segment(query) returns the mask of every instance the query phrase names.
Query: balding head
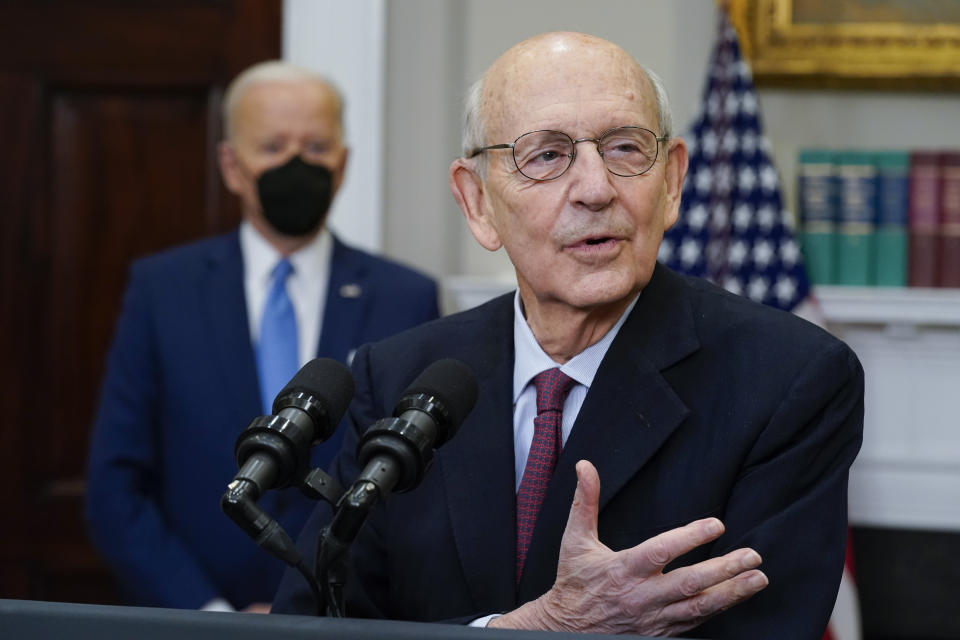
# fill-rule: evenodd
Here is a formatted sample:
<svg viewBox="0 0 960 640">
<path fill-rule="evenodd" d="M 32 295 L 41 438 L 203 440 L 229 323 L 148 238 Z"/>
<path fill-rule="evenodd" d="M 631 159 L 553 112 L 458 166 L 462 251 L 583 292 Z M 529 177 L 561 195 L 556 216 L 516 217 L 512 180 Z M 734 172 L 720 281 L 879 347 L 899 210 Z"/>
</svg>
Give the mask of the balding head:
<svg viewBox="0 0 960 640">
<path fill-rule="evenodd" d="M 672 121 L 667 95 L 659 78 L 651 71 L 638 63 L 622 48 L 608 41 L 587 34 L 572 32 L 550 32 L 524 40 L 503 53 L 469 90 L 466 98 L 462 150 L 465 156 L 478 147 L 514 139 L 521 131 L 510 137 L 512 132 L 504 130 L 504 125 L 512 117 L 523 114 L 531 83 L 544 88 L 557 79 L 579 85 L 585 93 L 599 86 L 617 86 L 640 102 L 644 102 L 652 109 L 658 135 L 672 137 Z M 478 156 L 482 172 L 485 156 Z"/>
<path fill-rule="evenodd" d="M 265 85 L 292 85 L 308 87 L 320 93 L 325 101 L 329 103 L 331 111 L 334 115 L 340 135 L 343 133 L 343 98 L 335 86 L 322 76 L 308 69 L 282 61 L 275 60 L 258 63 L 248 68 L 236 76 L 228 86 L 224 95 L 223 108 L 224 131 L 226 139 L 233 140 L 236 134 L 238 108 L 250 90 Z"/>
</svg>

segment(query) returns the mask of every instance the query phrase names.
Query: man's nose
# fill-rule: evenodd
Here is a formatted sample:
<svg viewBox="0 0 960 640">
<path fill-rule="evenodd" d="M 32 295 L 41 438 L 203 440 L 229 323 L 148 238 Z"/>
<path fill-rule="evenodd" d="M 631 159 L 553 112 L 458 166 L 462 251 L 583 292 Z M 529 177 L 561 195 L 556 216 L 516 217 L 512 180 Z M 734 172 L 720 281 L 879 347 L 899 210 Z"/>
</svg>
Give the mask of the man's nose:
<svg viewBox="0 0 960 640">
<path fill-rule="evenodd" d="M 278 154 L 271 158 L 265 165 L 263 171 L 275 169 L 285 166 L 295 157 L 300 156 L 302 158 L 298 152 L 289 148 L 285 148 L 281 154 Z"/>
<path fill-rule="evenodd" d="M 288 160 L 295 156 L 299 156 L 303 157 L 305 146 L 302 142 L 294 141 L 289 144 L 288 153 Z"/>
<path fill-rule="evenodd" d="M 577 154 L 569 171 L 573 182 L 570 189 L 569 197 L 573 203 L 584 207 L 592 211 L 600 211 L 610 204 L 617 194 L 611 182 L 612 174 L 608 171 L 603 159 L 598 150 L 596 140 L 578 140 Z"/>
</svg>

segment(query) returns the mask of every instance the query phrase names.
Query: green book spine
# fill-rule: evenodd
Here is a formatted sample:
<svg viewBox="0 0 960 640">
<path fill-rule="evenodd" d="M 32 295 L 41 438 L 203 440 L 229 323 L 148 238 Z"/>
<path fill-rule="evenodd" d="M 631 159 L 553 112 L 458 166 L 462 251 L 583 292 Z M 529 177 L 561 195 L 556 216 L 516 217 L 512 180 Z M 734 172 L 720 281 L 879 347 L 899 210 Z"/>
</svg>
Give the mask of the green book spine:
<svg viewBox="0 0 960 640">
<path fill-rule="evenodd" d="M 798 164 L 799 176 L 798 195 L 801 223 L 800 235 L 808 278 L 812 284 L 827 285 L 836 283 L 837 265 L 837 203 L 835 170 L 833 152 L 827 150 L 813 149 L 800 151 Z"/>
<path fill-rule="evenodd" d="M 876 252 L 874 258 L 873 282 L 878 286 L 895 287 L 907 286 L 909 263 L 908 249 L 909 245 L 908 213 L 909 201 L 909 153 L 905 151 L 879 151 L 874 154 L 875 162 L 878 168 L 877 223 L 874 240 Z"/>
<path fill-rule="evenodd" d="M 908 250 L 909 238 L 907 230 L 903 227 L 895 228 L 880 227 L 875 231 L 874 238 L 876 249 L 876 258 L 874 266 L 874 277 L 876 286 L 897 287 L 903 287 L 907 285 L 908 260 Z"/>
<path fill-rule="evenodd" d="M 867 286 L 873 284 L 871 275 L 874 253 L 874 236 L 873 232 L 863 233 L 853 232 L 848 228 L 838 234 L 837 245 L 837 284 L 855 286 Z"/>
<path fill-rule="evenodd" d="M 811 283 L 824 285 L 836 283 L 835 275 L 837 271 L 836 259 L 837 253 L 837 233 L 833 230 L 816 230 L 807 228 L 802 231 L 801 238 L 807 274 Z"/>
<path fill-rule="evenodd" d="M 873 234 L 877 217 L 877 168 L 872 154 L 864 151 L 848 151 L 837 154 L 838 189 L 839 195 L 837 283 L 843 285 L 866 286 L 873 284 L 872 274 L 875 251 Z"/>
</svg>

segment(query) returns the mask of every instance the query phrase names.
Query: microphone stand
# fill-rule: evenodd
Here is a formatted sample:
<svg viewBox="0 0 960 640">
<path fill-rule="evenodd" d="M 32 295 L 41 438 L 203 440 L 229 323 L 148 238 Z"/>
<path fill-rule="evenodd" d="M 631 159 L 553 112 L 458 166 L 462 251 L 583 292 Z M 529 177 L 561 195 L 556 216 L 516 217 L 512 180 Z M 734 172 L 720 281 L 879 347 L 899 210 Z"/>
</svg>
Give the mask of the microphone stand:
<svg viewBox="0 0 960 640">
<path fill-rule="evenodd" d="M 291 539 L 278 522 L 269 516 L 256 502 L 260 495 L 256 484 L 244 478 L 238 478 L 231 482 L 221 500 L 221 508 L 236 524 L 262 548 L 298 571 L 307 582 L 317 602 L 318 615 L 331 615 L 331 596 L 328 588 L 320 589 L 317 580 L 303 561 L 302 557 Z M 344 492 L 340 484 L 320 468 L 314 468 L 299 479 L 298 486 L 306 496 L 316 501 L 323 500 L 335 506 Z"/>
<path fill-rule="evenodd" d="M 431 445 L 435 438 L 436 428 L 433 418 L 423 411 L 403 413 L 407 405 L 435 408 L 429 398 L 421 394 L 402 401 L 396 410 L 403 416 L 380 419 L 369 428 L 359 443 L 358 457 L 365 468 L 350 488 L 339 497 L 331 524 L 322 530 L 315 572 L 324 596 L 328 617 L 344 617 L 343 592 L 347 573 L 346 566 L 347 552 L 377 501 L 395 489 L 406 490 L 418 484 L 432 459 Z"/>
<path fill-rule="evenodd" d="M 353 485 L 350 490 L 343 494 L 336 505 L 336 511 L 331 524 L 322 530 L 316 562 L 316 576 L 323 594 L 323 601 L 326 605 L 326 615 L 330 617 L 345 617 L 343 591 L 345 586 L 347 573 L 346 562 L 349 548 L 364 523 L 371 508 L 375 505 L 380 493 L 373 482 L 360 480 Z"/>
</svg>

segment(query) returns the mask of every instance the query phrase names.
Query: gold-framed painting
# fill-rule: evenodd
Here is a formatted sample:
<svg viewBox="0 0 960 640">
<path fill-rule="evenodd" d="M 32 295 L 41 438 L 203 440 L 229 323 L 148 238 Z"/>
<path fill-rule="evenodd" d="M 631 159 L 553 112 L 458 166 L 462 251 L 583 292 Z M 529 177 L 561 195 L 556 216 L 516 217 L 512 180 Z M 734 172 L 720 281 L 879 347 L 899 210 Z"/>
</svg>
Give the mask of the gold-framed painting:
<svg viewBox="0 0 960 640">
<path fill-rule="evenodd" d="M 758 86 L 776 86 L 908 90 L 960 90 L 960 0 L 729 0 L 730 17 L 738 31 L 744 55 L 750 62 Z"/>
</svg>

